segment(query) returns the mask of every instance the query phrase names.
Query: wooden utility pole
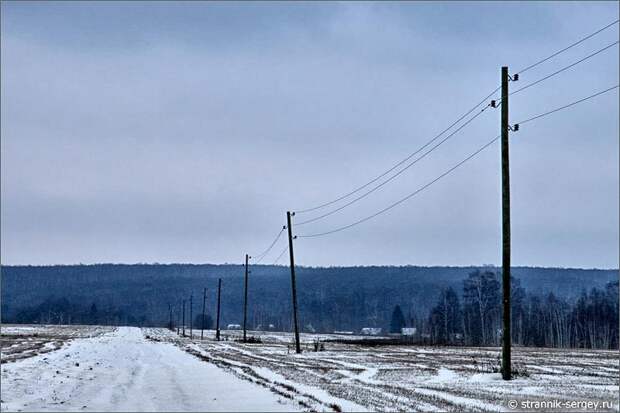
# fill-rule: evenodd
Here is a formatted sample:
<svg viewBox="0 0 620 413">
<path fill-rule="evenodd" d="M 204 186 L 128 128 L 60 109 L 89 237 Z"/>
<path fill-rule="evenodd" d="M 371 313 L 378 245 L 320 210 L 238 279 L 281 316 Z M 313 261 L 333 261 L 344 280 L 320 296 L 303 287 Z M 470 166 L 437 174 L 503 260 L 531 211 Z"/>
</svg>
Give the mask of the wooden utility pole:
<svg viewBox="0 0 620 413">
<path fill-rule="evenodd" d="M 501 160 L 502 182 L 502 270 L 503 292 L 503 321 L 502 344 L 502 376 L 504 380 L 511 380 L 511 304 L 510 300 L 511 290 L 511 278 L 510 271 L 511 267 L 510 214 L 509 159 L 509 106 L 508 102 L 509 96 L 508 87 L 509 75 L 507 66 L 501 67 Z"/>
<path fill-rule="evenodd" d="M 294 261 L 293 240 L 291 220 L 291 215 L 290 211 L 287 211 L 287 224 L 289 244 L 289 251 L 290 263 L 291 275 L 292 297 L 293 310 L 294 332 L 295 337 L 296 353 L 301 353 L 299 338 L 298 322 L 297 313 L 297 297 L 296 290 L 295 267 Z"/>
<path fill-rule="evenodd" d="M 243 330 L 243 341 L 246 342 L 247 340 L 247 325 L 246 327 L 247 319 L 247 312 L 248 290 L 248 263 L 249 257 L 247 253 L 245 256 L 245 271 L 244 294 L 244 307 Z"/>
<path fill-rule="evenodd" d="M 180 333 L 181 319 L 181 306 L 178 307 L 177 316 L 177 335 L 181 334 Z"/>
<path fill-rule="evenodd" d="M 222 281 L 220 277 L 218 280 L 218 288 L 217 303 L 217 307 L 216 328 L 216 340 L 219 341 L 220 339 L 220 313 L 221 293 L 221 287 Z"/>
<path fill-rule="evenodd" d="M 193 338 L 193 294 L 190 294 L 190 307 L 189 312 L 190 320 L 190 338 L 194 339 Z"/>
<path fill-rule="evenodd" d="M 207 292 L 206 286 L 203 291 L 203 303 L 202 316 L 201 335 L 201 340 L 203 340 L 204 331 L 205 321 L 205 317 L 206 297 L 206 290 Z"/>
<path fill-rule="evenodd" d="M 183 310 L 182 325 L 182 334 L 184 338 L 185 336 L 185 314 L 186 300 L 183 300 L 183 304 L 182 306 Z"/>
<path fill-rule="evenodd" d="M 168 325 L 169 330 L 173 330 L 172 312 L 172 308 L 170 303 L 168 304 L 169 310 L 169 321 Z"/>
</svg>

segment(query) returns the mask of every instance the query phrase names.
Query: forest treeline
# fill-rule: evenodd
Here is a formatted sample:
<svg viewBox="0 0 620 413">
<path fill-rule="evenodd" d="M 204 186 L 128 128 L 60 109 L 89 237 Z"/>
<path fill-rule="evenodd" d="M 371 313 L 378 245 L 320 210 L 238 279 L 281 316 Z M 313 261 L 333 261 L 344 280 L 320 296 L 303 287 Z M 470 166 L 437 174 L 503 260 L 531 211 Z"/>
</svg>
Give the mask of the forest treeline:
<svg viewBox="0 0 620 413">
<path fill-rule="evenodd" d="M 465 345 L 497 345 L 501 332 L 498 269 L 494 267 L 377 267 L 339 267 L 319 268 L 301 267 L 297 268 L 300 326 L 305 331 L 330 332 L 337 330 L 359 331 L 365 327 L 382 327 L 384 332 L 389 331 L 393 309 L 399 305 L 405 325 L 416 327 L 419 333 L 428 334 L 437 343 L 454 341 L 456 334 Z M 66 266 L 2 266 L 1 271 L 1 314 L 3 322 L 32 323 L 58 323 L 163 326 L 168 324 L 171 306 L 174 321 L 178 323 L 182 299 L 194 298 L 193 315 L 201 313 L 203 288 L 207 288 L 207 320 L 213 320 L 215 311 L 217 278 L 223 278 L 221 325 L 242 323 L 243 295 L 243 266 L 231 264 L 217 265 L 142 265 L 97 264 Z M 617 329 L 607 322 L 609 303 L 613 303 L 613 283 L 618 281 L 618 271 L 551 268 L 515 267 L 513 271 L 513 334 L 516 343 L 525 345 L 618 348 Z M 248 322 L 250 328 L 273 325 L 276 330 L 291 330 L 290 277 L 288 266 L 252 266 L 249 282 Z"/>
<path fill-rule="evenodd" d="M 593 288 L 589 291 L 583 290 L 576 300 L 569 300 L 559 297 L 551 292 L 543 295 L 525 291 L 518 279 L 512 278 L 511 289 L 511 326 L 513 343 L 521 346 L 595 348 L 600 349 L 617 349 L 619 337 L 619 282 L 615 281 L 607 283 L 604 288 Z M 451 286 L 442 291 L 425 324 L 420 325 L 422 331 L 429 331 L 431 342 L 439 344 L 463 344 L 475 346 L 500 345 L 502 330 L 502 298 L 501 281 L 497 273 L 488 271 L 477 271 L 470 274 L 463 284 L 461 299 Z"/>
</svg>

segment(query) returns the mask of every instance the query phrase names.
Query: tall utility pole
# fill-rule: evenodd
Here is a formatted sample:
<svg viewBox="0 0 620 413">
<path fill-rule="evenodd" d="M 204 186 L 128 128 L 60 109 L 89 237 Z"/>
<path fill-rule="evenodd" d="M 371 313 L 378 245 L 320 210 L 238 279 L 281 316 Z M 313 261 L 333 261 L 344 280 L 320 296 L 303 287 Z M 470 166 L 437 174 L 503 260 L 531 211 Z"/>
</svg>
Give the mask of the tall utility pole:
<svg viewBox="0 0 620 413">
<path fill-rule="evenodd" d="M 189 312 L 190 320 L 190 338 L 194 339 L 193 338 L 193 294 L 190 294 L 190 307 Z"/>
<path fill-rule="evenodd" d="M 184 338 L 185 336 L 185 314 L 186 300 L 183 300 L 182 305 L 183 310 L 182 325 L 182 334 Z"/>
<path fill-rule="evenodd" d="M 296 290 L 295 267 L 294 261 L 293 240 L 291 220 L 291 215 L 290 211 L 287 211 L 287 224 L 289 244 L 289 250 L 290 262 L 291 276 L 292 296 L 293 310 L 294 332 L 295 337 L 296 353 L 301 353 L 299 338 L 298 322 L 297 313 L 297 297 Z"/>
<path fill-rule="evenodd" d="M 248 263 L 249 257 L 247 253 L 245 256 L 245 271 L 244 294 L 244 307 L 243 330 L 243 341 L 246 342 L 247 340 L 247 329 L 246 325 L 247 321 L 247 312 L 248 290 Z"/>
<path fill-rule="evenodd" d="M 206 286 L 203 291 L 203 303 L 202 316 L 201 335 L 201 340 L 203 340 L 204 331 L 205 321 L 205 317 L 206 297 L 206 290 L 207 292 Z"/>
<path fill-rule="evenodd" d="M 504 380 L 511 380 L 511 305 L 510 300 L 511 288 L 511 277 L 510 273 L 511 265 L 510 216 L 509 160 L 509 107 L 508 100 L 509 96 L 508 87 L 509 75 L 507 66 L 501 67 L 501 160 L 502 182 L 502 270 L 503 292 L 503 323 L 502 346 L 502 376 Z"/>
<path fill-rule="evenodd" d="M 220 277 L 218 280 L 218 287 L 217 302 L 216 331 L 216 340 L 219 341 L 220 339 L 220 313 L 221 293 L 221 287 L 222 281 Z"/>
</svg>

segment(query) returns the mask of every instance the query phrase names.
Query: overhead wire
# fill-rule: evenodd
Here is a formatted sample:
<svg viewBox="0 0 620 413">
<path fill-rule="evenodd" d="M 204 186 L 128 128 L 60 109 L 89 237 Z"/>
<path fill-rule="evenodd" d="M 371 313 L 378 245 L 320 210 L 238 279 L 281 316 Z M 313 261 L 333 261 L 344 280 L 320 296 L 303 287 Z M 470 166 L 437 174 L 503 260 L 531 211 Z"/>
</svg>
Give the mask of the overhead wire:
<svg viewBox="0 0 620 413">
<path fill-rule="evenodd" d="M 528 84 L 508 94 L 511 96 L 529 88 L 544 81 L 565 71 L 599 54 L 620 43 L 620 41 L 616 41 L 579 60 L 556 71 L 550 74 Z"/>
<path fill-rule="evenodd" d="M 387 175 L 419 153 L 456 125 L 484 103 L 501 88 L 497 87 L 477 104 L 469 109 L 466 113 L 461 116 L 441 132 L 428 141 L 415 151 L 399 162 L 384 172 L 362 185 L 347 193 L 332 200 L 310 208 L 294 210 L 296 214 L 301 214 L 317 210 L 333 204 L 345 199 L 367 187 Z"/>
<path fill-rule="evenodd" d="M 487 109 L 490 107 L 490 103 L 482 109 L 450 134 L 426 152 L 393 175 L 381 183 L 357 197 L 343 205 L 326 213 L 310 219 L 296 223 L 295 226 L 300 226 L 320 220 L 340 211 L 368 196 L 400 175 L 424 158 L 452 137 L 479 116 Z"/>
<path fill-rule="evenodd" d="M 413 192 L 382 209 L 374 213 L 347 225 L 341 226 L 331 230 L 317 233 L 296 235 L 299 238 L 311 238 L 324 236 L 339 232 L 353 227 L 372 219 L 388 211 L 415 196 L 448 175 L 483 151 L 497 141 L 501 135 L 498 135 L 475 151 L 464 159 L 444 172 L 440 175 Z M 521 121 L 519 124 L 523 124 L 573 106 L 620 87 L 620 84 L 607 89 L 563 106 Z"/>
<path fill-rule="evenodd" d="M 299 238 L 307 238 L 318 237 L 332 234 L 358 225 L 386 212 L 409 199 L 421 192 L 452 172 L 469 160 L 474 157 L 485 149 L 499 139 L 499 135 L 487 143 L 463 160 L 420 188 L 386 207 L 366 217 L 347 225 L 336 228 L 332 230 L 319 233 L 298 235 Z"/>
<path fill-rule="evenodd" d="M 281 259 L 285 252 L 287 252 L 289 248 L 288 245 L 287 245 L 283 251 L 282 251 L 271 265 L 276 265 L 280 259 Z"/>
<path fill-rule="evenodd" d="M 518 71 L 514 74 L 521 74 L 547 61 L 560 54 L 581 43 L 587 40 L 609 28 L 618 23 L 620 20 L 616 18 L 616 20 L 612 22 L 600 29 L 586 36 L 566 47 L 530 65 L 525 68 Z"/>
<path fill-rule="evenodd" d="M 273 241 L 266 250 L 256 256 L 250 256 L 255 260 L 257 265 L 271 250 L 275 245 L 286 228 L 286 226 L 283 226 Z"/>
<path fill-rule="evenodd" d="M 611 91 L 620 87 L 620 83 L 616 85 L 602 91 L 596 93 L 568 104 L 548 111 L 534 116 L 516 123 L 520 125 L 529 122 L 533 120 L 538 119 L 570 107 L 588 100 L 606 93 Z"/>
<path fill-rule="evenodd" d="M 445 129 L 411 154 L 381 174 L 351 191 L 332 200 L 310 208 L 295 210 L 295 212 L 301 214 L 317 210 L 334 204 L 345 199 L 371 185 L 390 173 L 419 153 L 445 133 L 451 129 L 497 92 L 501 88 L 498 87 L 486 97 L 451 124 Z M 521 74 L 553 58 L 593 37 L 618 23 L 620 20 L 616 20 L 556 52 L 516 72 L 516 74 Z M 509 94 L 515 94 L 558 74 L 600 53 L 619 43 L 615 42 L 602 49 L 590 55 L 543 78 L 529 84 Z"/>
</svg>

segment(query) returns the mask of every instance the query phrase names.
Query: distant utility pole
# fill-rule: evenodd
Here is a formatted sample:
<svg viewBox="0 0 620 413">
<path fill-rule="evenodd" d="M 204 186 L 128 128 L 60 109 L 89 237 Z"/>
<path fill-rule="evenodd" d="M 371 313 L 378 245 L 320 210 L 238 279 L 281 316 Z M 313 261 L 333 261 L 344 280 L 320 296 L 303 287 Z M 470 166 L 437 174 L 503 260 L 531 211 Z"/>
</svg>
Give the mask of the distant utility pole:
<svg viewBox="0 0 620 413">
<path fill-rule="evenodd" d="M 502 354 L 502 378 L 505 380 L 511 380 L 511 304 L 510 300 L 511 290 L 511 277 L 510 273 L 511 267 L 510 214 L 509 160 L 509 106 L 508 102 L 509 96 L 508 87 L 509 75 L 507 66 L 501 67 L 501 160 L 502 182 L 502 249 L 503 315 Z"/>
<path fill-rule="evenodd" d="M 181 319 L 181 306 L 179 305 L 177 313 L 177 335 L 181 334 L 180 333 Z"/>
<path fill-rule="evenodd" d="M 217 307 L 216 328 L 216 340 L 219 341 L 220 339 L 220 313 L 221 293 L 221 287 L 222 281 L 220 277 L 218 280 L 218 286 L 217 303 Z"/>
<path fill-rule="evenodd" d="M 202 316 L 201 335 L 201 340 L 203 340 L 204 331 L 205 321 L 205 316 L 206 296 L 206 290 L 207 292 L 206 286 L 203 291 L 203 303 Z"/>
<path fill-rule="evenodd" d="M 185 336 L 185 313 L 186 301 L 185 299 L 181 302 L 183 302 L 182 309 L 183 307 L 182 329 L 182 334 L 184 338 Z"/>
<path fill-rule="evenodd" d="M 190 316 L 190 338 L 194 339 L 193 338 L 193 294 L 190 294 L 190 310 L 189 308 Z"/>
<path fill-rule="evenodd" d="M 173 330 L 172 312 L 172 308 L 170 303 L 168 304 L 169 310 L 169 327 L 168 325 L 169 330 Z"/>
<path fill-rule="evenodd" d="M 244 294 L 244 307 L 243 330 L 243 341 L 246 342 L 247 340 L 247 312 L 248 290 L 248 263 L 249 257 L 247 253 L 245 256 L 245 271 Z"/>
<path fill-rule="evenodd" d="M 291 212 L 287 210 L 287 223 L 289 246 L 290 265 L 291 273 L 292 298 L 293 308 L 294 334 L 295 337 L 296 353 L 301 353 L 299 338 L 298 322 L 297 313 L 297 296 L 296 291 L 295 268 L 294 260 L 293 241 L 291 218 Z"/>
</svg>

